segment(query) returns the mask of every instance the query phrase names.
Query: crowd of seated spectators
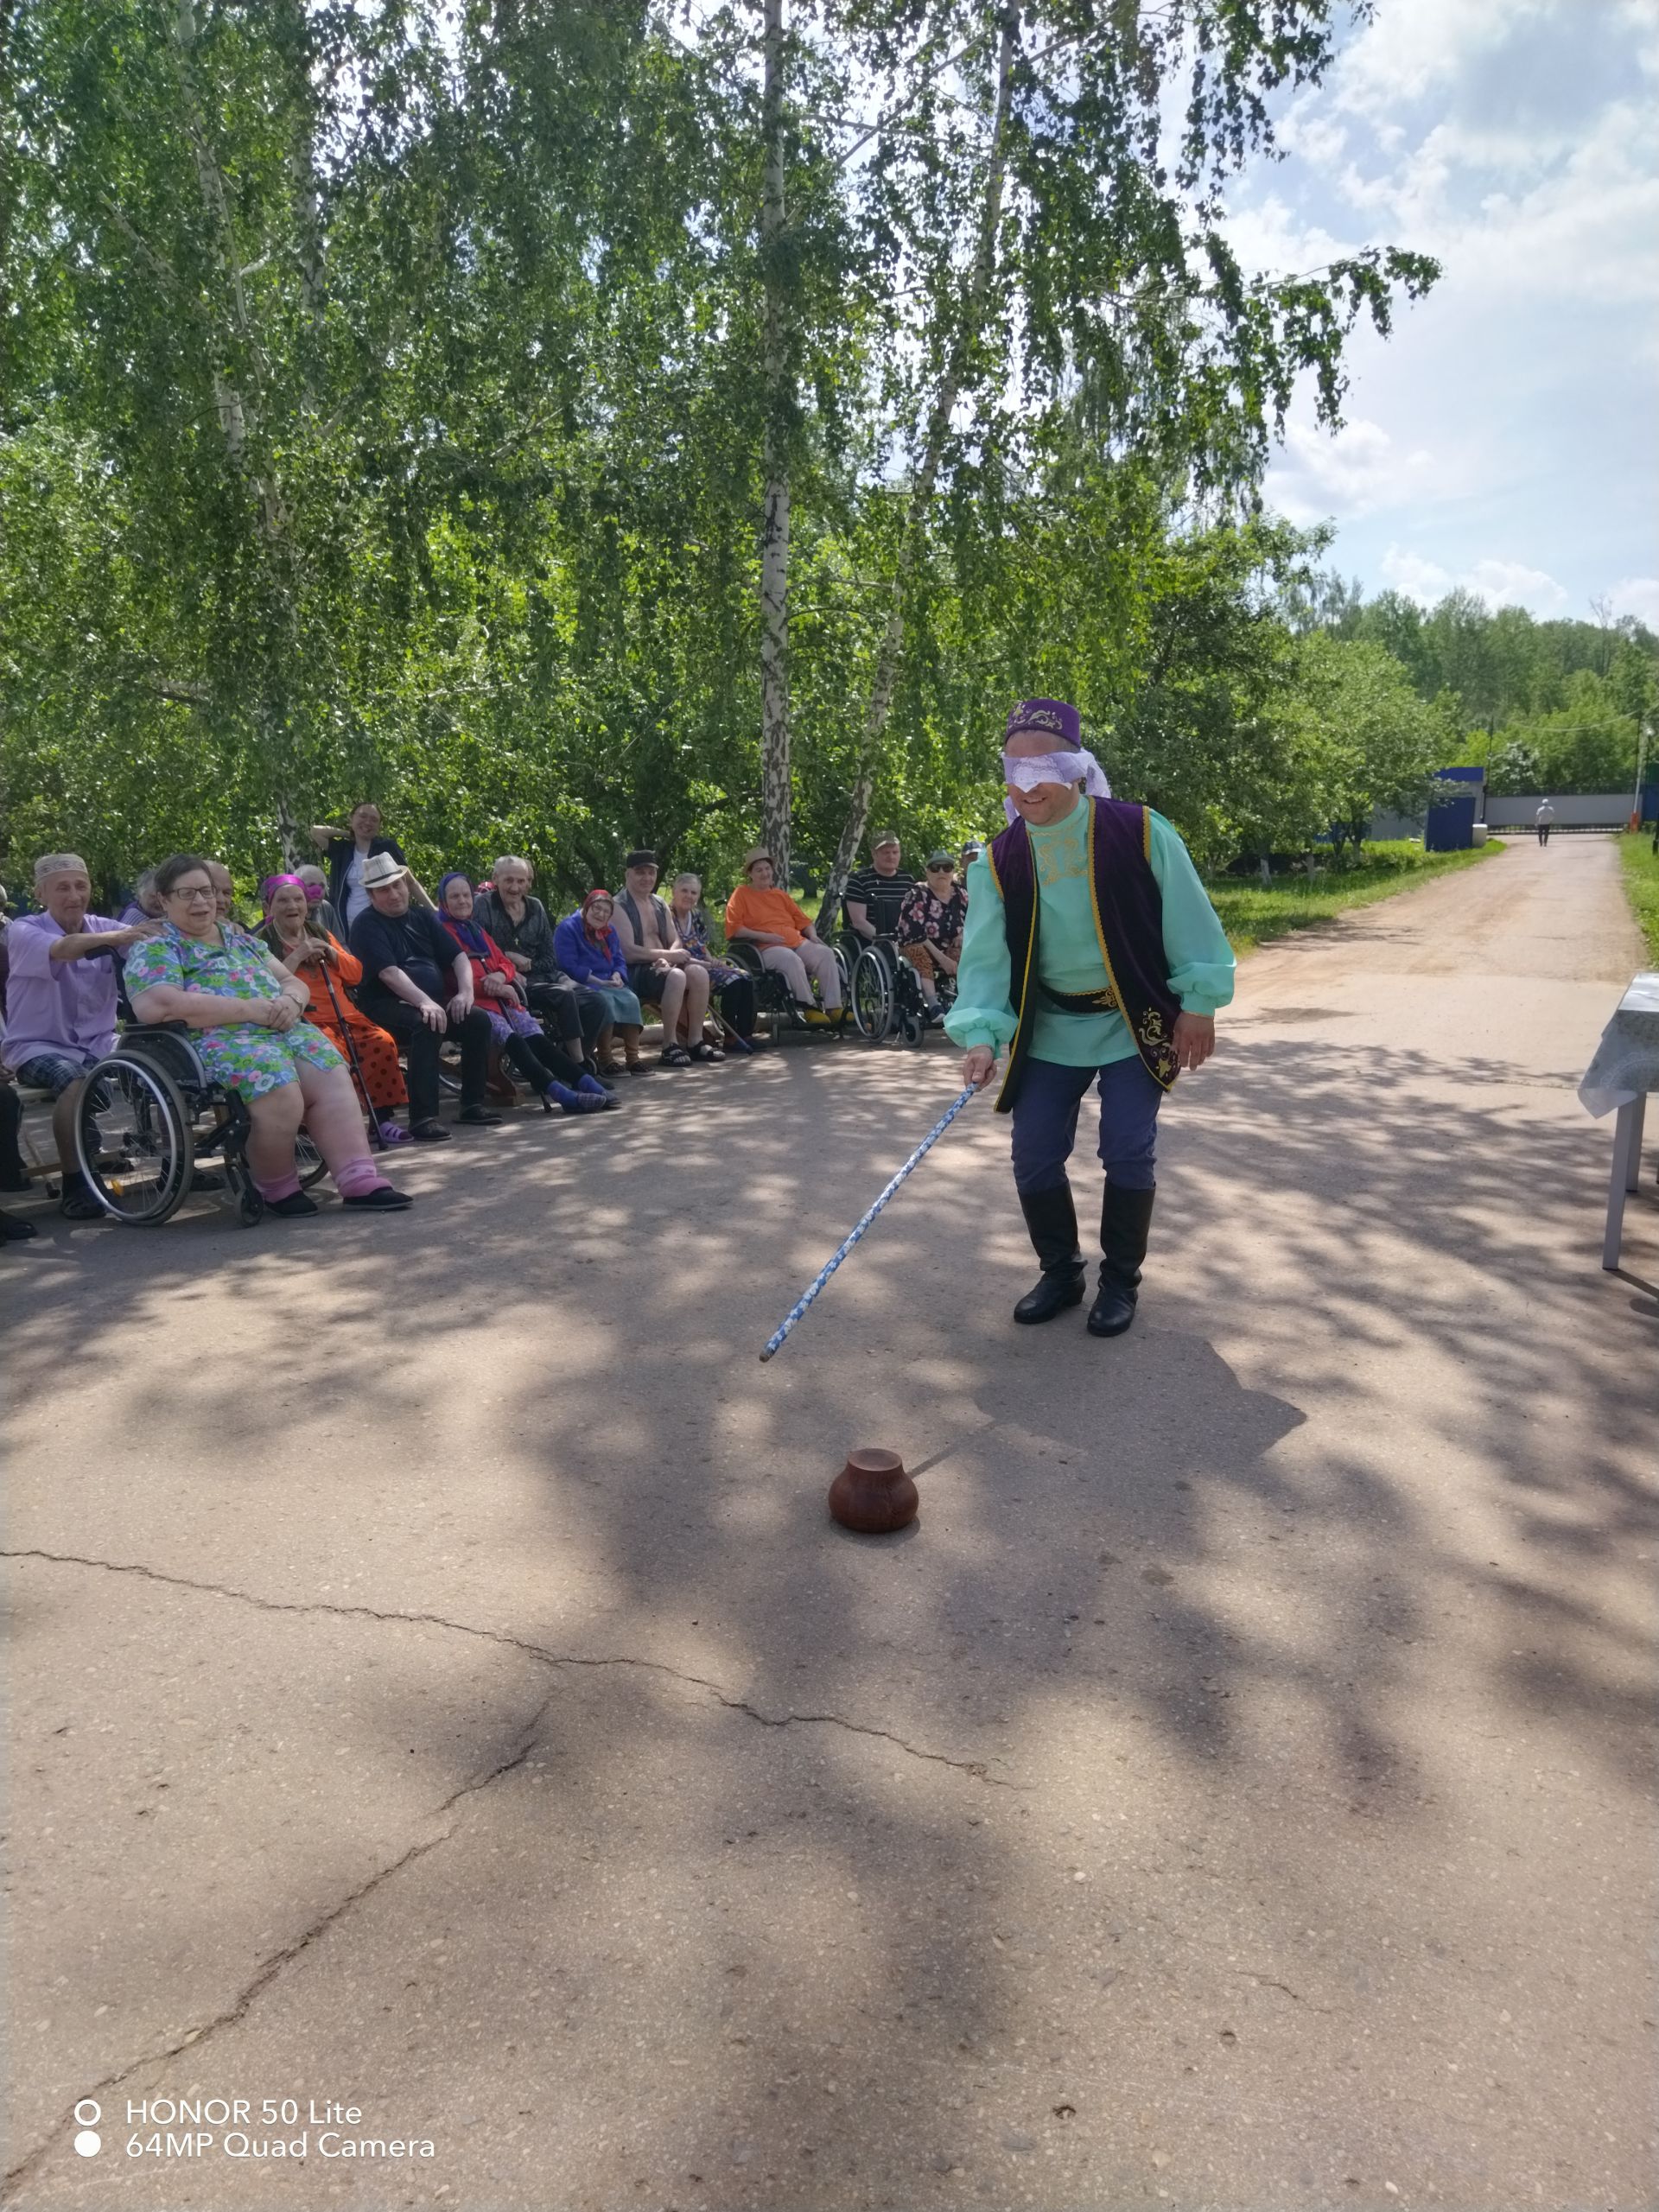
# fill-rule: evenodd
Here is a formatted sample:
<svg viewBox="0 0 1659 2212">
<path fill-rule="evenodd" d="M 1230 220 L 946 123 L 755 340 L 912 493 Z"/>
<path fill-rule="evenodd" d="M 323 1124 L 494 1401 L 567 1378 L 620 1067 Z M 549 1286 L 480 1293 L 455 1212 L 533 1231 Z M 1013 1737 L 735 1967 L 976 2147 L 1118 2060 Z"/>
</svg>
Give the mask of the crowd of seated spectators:
<svg viewBox="0 0 1659 2212">
<path fill-rule="evenodd" d="M 452 870 L 428 893 L 368 801 L 339 825 L 315 824 L 310 835 L 324 860 L 265 876 L 252 925 L 238 919 L 232 873 L 215 857 L 179 853 L 140 874 L 118 920 L 93 913 L 91 873 L 77 854 L 51 853 L 34 865 L 36 910 L 14 918 L 0 937 L 0 1191 L 29 1187 L 19 1144 L 19 1085 L 48 1095 L 65 1216 L 74 1221 L 104 1217 L 76 1165 L 75 1129 L 86 1072 L 113 1047 L 124 1008 L 134 1022 L 183 1024 L 209 1080 L 240 1095 L 249 1113 L 248 1166 L 268 1211 L 286 1217 L 317 1211 L 298 1179 L 294 1147 L 302 1124 L 346 1205 L 372 1212 L 410 1205 L 378 1164 L 390 1148 L 448 1140 L 439 1110 L 447 1052 L 458 1086 L 460 1123 L 490 1126 L 503 1118 L 487 1102 L 493 1069 L 511 1068 L 550 1112 L 579 1116 L 617 1108 L 617 1077 L 646 1072 L 641 1041 L 648 1009 L 662 1026 L 658 1065 L 676 1071 L 723 1060 L 722 1037 L 746 1052 L 756 1046 L 757 976 L 714 949 L 698 876 L 681 873 L 662 897 L 658 855 L 643 848 L 628 854 L 620 894 L 596 887 L 556 924 L 533 893 L 534 870 L 522 856 L 501 855 L 481 887 Z M 847 922 L 858 937 L 890 940 L 915 968 L 931 1007 L 959 954 L 965 901 L 950 855 L 933 854 L 922 883 L 903 872 L 898 837 L 884 833 L 846 889 Z M 808 914 L 775 880 L 771 855 L 755 847 L 724 909 L 724 933 L 779 976 L 807 1024 L 834 1027 L 843 1019 L 840 967 Z M 0 1211 L 0 1243 L 33 1236 L 33 1225 Z"/>
</svg>

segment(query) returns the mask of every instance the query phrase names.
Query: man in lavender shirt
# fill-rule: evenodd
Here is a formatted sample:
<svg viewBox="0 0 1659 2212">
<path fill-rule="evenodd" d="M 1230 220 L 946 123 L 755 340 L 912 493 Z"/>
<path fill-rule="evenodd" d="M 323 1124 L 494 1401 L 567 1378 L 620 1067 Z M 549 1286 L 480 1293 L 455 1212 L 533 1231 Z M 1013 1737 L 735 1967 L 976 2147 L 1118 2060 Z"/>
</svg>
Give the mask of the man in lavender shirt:
<svg viewBox="0 0 1659 2212">
<path fill-rule="evenodd" d="M 104 1218 L 76 1164 L 75 1123 L 86 1071 L 111 1048 L 116 1029 L 118 1002 L 113 954 L 156 932 L 155 923 L 130 927 L 88 912 L 92 891 L 89 873 L 80 856 L 60 852 L 37 860 L 34 872 L 35 892 L 43 911 L 19 917 L 7 929 L 6 1026 L 0 1057 L 22 1085 L 50 1090 L 55 1102 L 52 1123 L 62 1176 L 61 1211 L 73 1220 Z"/>
</svg>

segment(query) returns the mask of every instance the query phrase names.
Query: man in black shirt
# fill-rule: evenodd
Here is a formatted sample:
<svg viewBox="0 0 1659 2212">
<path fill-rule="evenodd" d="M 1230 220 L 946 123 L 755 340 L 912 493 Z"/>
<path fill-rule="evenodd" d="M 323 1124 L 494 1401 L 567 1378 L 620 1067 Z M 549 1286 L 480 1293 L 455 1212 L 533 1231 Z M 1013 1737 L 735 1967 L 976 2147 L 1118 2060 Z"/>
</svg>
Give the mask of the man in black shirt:
<svg viewBox="0 0 1659 2212">
<path fill-rule="evenodd" d="M 351 950 L 363 963 L 364 978 L 354 996 L 362 1011 L 399 1040 L 407 1059 L 411 1137 L 423 1141 L 445 1141 L 448 1134 L 438 1121 L 439 1042 L 447 1033 L 457 1037 L 461 1050 L 461 1122 L 491 1124 L 503 1118 L 483 1105 L 491 1033 L 488 1020 L 474 1005 L 470 959 L 427 908 L 411 908 L 410 873 L 391 853 L 380 853 L 365 859 L 361 880 L 371 903 L 351 925 Z"/>
<path fill-rule="evenodd" d="M 843 895 L 848 922 L 856 934 L 866 940 L 894 936 L 899 908 L 906 894 L 914 887 L 915 879 L 900 867 L 901 846 L 897 834 L 890 830 L 878 834 L 871 847 L 871 866 L 849 875 Z"/>
</svg>

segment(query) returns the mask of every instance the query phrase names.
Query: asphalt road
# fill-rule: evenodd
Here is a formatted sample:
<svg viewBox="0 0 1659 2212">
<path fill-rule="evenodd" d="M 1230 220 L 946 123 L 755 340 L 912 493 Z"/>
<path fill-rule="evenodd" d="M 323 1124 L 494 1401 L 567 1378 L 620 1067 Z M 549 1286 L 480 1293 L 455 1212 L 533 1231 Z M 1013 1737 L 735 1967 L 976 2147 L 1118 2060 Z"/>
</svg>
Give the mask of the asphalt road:
<svg viewBox="0 0 1659 2212">
<path fill-rule="evenodd" d="M 1216 1060 L 1170 1102 L 1141 1318 L 1118 1343 L 1007 1322 L 1033 1273 L 989 1105 L 966 1113 L 771 1366 L 754 1355 L 792 1298 L 956 1089 L 954 1054 L 822 1045 L 633 1086 L 626 1116 L 476 1132 L 412 1163 L 409 1215 L 240 1227 L 206 1202 L 157 1234 L 62 1227 L 0 1259 L 10 1421 L 10 2202 L 31 2207 L 721 2208 L 1651 2206 L 1656 2199 L 1652 1662 L 1659 1213 L 1632 1206 L 1622 1276 L 1598 1265 L 1610 1139 L 1572 1090 L 1639 951 L 1607 842 L 1566 837 L 1497 858 L 1249 961 Z M 898 1539 L 856 1540 L 826 1521 L 823 1491 L 849 1445 L 894 1445 L 920 1478 L 921 1521 Z M 100 2106 L 94 2156 L 73 2147 L 83 2099 Z"/>
</svg>

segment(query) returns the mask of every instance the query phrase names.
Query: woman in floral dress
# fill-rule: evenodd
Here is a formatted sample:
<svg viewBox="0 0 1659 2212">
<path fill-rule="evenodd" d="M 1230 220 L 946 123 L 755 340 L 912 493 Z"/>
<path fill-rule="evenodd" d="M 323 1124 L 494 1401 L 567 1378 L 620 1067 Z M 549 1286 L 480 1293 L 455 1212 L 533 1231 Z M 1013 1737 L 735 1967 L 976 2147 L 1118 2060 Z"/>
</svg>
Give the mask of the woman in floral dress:
<svg viewBox="0 0 1659 2212">
<path fill-rule="evenodd" d="M 916 970 L 928 1009 L 928 1020 L 936 1026 L 944 1018 L 937 978 L 941 976 L 955 978 L 961 954 L 967 906 L 967 895 L 956 879 L 952 855 L 938 850 L 928 860 L 925 880 L 906 894 L 897 918 L 896 940 L 901 955 Z"/>
<path fill-rule="evenodd" d="M 175 855 L 156 872 L 165 918 L 158 933 L 136 945 L 127 962 L 126 989 L 139 1021 L 183 1021 L 189 1029 L 206 1073 L 244 1099 L 251 1122 L 246 1153 L 250 1172 L 270 1211 L 285 1217 L 314 1213 L 318 1209 L 299 1186 L 293 1147 L 302 1120 L 327 1165 L 346 1205 L 381 1211 L 411 1203 L 382 1178 L 369 1154 L 363 1121 L 345 1061 L 332 1042 L 302 1017 L 310 1006 L 307 988 L 247 931 L 219 918 L 208 865 L 196 855 Z"/>
</svg>

